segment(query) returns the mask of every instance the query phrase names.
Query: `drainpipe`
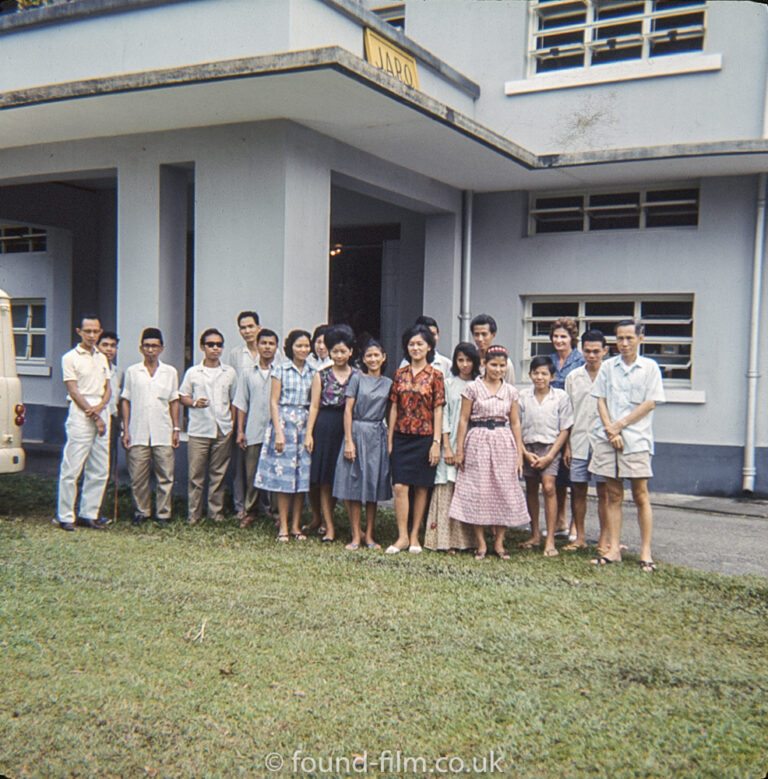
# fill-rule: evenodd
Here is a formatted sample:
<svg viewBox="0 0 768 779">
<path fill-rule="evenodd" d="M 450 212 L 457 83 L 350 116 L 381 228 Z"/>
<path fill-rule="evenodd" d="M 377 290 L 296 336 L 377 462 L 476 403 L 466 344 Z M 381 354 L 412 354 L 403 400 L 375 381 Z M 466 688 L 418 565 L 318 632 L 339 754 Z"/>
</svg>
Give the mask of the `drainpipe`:
<svg viewBox="0 0 768 779">
<path fill-rule="evenodd" d="M 473 190 L 464 190 L 462 194 L 462 244 L 461 267 L 461 297 L 459 318 L 460 322 L 460 341 L 471 341 L 470 324 L 471 317 L 470 306 L 471 276 L 472 215 L 473 211 Z"/>
<path fill-rule="evenodd" d="M 747 416 L 746 423 L 742 489 L 746 493 L 753 494 L 757 472 L 755 462 L 758 388 L 759 372 L 759 334 L 763 268 L 766 243 L 765 237 L 766 197 L 768 189 L 768 178 L 765 172 L 761 172 L 758 177 L 758 190 L 754 247 L 751 308 L 747 379 Z"/>
</svg>

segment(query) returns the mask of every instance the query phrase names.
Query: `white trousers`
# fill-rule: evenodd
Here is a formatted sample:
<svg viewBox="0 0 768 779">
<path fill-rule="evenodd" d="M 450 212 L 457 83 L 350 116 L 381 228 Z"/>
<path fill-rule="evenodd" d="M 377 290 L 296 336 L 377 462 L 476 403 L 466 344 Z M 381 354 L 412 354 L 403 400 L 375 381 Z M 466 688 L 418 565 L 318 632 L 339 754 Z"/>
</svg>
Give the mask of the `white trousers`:
<svg viewBox="0 0 768 779">
<path fill-rule="evenodd" d="M 75 521 L 75 503 L 77 491 L 77 480 L 84 469 L 79 515 L 92 520 L 98 518 L 102 500 L 109 473 L 110 418 L 105 410 L 101 416 L 108 428 L 103 436 L 98 435 L 96 426 L 74 402 L 70 402 L 70 408 L 65 427 L 67 436 L 67 440 L 62 453 L 58 487 L 58 520 L 62 523 L 71 523 Z M 86 397 L 89 403 L 96 404 L 99 399 Z"/>
</svg>

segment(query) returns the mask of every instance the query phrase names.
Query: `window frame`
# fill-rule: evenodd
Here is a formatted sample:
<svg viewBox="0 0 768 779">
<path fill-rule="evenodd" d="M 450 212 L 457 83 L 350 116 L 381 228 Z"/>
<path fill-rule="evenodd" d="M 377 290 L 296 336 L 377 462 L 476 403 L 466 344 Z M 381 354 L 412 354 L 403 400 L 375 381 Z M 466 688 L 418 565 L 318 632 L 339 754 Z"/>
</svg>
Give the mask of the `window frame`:
<svg viewBox="0 0 768 779">
<path fill-rule="evenodd" d="M 47 230 L 29 225 L 0 224 L 0 254 L 16 254 L 43 253 L 47 251 Z M 26 248 L 13 250 L 8 249 L 10 244 L 26 241 Z M 40 242 L 41 240 L 43 244 L 42 248 L 33 248 L 34 244 Z"/>
<path fill-rule="evenodd" d="M 618 319 L 631 318 L 647 326 L 665 324 L 690 324 L 691 336 L 672 335 L 668 336 L 646 335 L 640 349 L 640 354 L 655 359 L 654 355 L 644 355 L 644 347 L 646 343 L 655 345 L 684 346 L 689 348 L 690 355 L 686 367 L 690 372 L 690 378 L 666 378 L 662 369 L 663 385 L 667 388 L 677 390 L 692 389 L 695 372 L 694 354 L 695 338 L 695 293 L 679 293 L 675 294 L 592 294 L 570 295 L 545 295 L 537 294 L 523 296 L 523 351 L 521 363 L 524 377 L 528 375 L 532 348 L 538 344 L 550 344 L 549 334 L 534 335 L 533 328 L 534 322 L 552 322 L 557 316 L 535 317 L 532 311 L 534 303 L 561 304 L 578 304 L 578 313 L 573 318 L 577 324 L 580 337 L 587 328 L 587 322 L 601 330 L 599 322 L 615 323 Z M 642 319 L 642 304 L 653 302 L 682 302 L 691 304 L 691 318 Z M 633 315 L 587 315 L 585 309 L 588 303 L 629 303 L 633 304 Z M 609 332 L 603 331 L 610 348 L 615 347 L 615 336 L 611 327 Z M 564 312 L 562 316 L 570 315 Z"/>
<path fill-rule="evenodd" d="M 11 298 L 11 318 L 17 369 L 39 369 L 48 367 L 48 357 L 50 341 L 49 323 L 50 313 L 50 308 L 46 299 L 37 297 Z M 44 356 L 40 357 L 26 356 L 31 350 L 32 336 L 41 335 L 45 338 Z M 32 306 L 43 306 L 45 314 L 45 326 L 41 328 L 32 326 Z M 26 321 L 24 327 L 17 327 L 13 325 L 13 309 L 20 306 L 26 306 L 27 310 Z M 24 357 L 20 357 L 15 348 L 17 335 L 26 335 L 27 347 Z"/>
<path fill-rule="evenodd" d="M 706 42 L 708 1 L 704 0 L 690 0 L 690 4 L 666 9 L 656 9 L 656 0 L 614 0 L 613 6 L 629 6 L 643 4 L 643 12 L 599 19 L 596 12 L 600 5 L 594 0 L 553 0 L 544 4 L 538 0 L 529 0 L 529 13 L 527 64 L 527 76 L 531 78 L 563 73 L 585 72 L 628 63 L 649 63 L 669 57 L 697 55 L 704 53 Z M 547 29 L 539 26 L 540 20 L 546 17 L 542 10 L 550 11 L 580 4 L 584 6 L 584 22 Z M 576 52 L 582 52 L 582 63 L 564 67 L 539 70 L 539 63 L 547 57 L 541 53 L 564 48 Z M 684 33 L 680 36 L 677 27 L 673 30 L 653 30 L 656 20 L 679 16 L 687 14 L 702 14 L 702 22 L 698 25 L 683 25 Z M 653 44 L 666 39 L 673 42 L 681 38 L 701 38 L 701 47 L 669 52 L 652 53 Z M 582 42 L 563 46 L 538 47 L 538 38 L 583 30 Z M 640 47 L 640 55 L 594 63 L 592 58 L 596 52 L 621 48 L 635 48 Z M 640 25 L 640 31 L 623 36 L 599 36 L 600 27 L 628 25 L 634 23 Z"/>
<path fill-rule="evenodd" d="M 528 201 L 528 217 L 527 236 L 534 237 L 581 233 L 600 233 L 622 231 L 677 229 L 699 229 L 701 213 L 701 191 L 700 182 L 667 183 L 662 186 L 650 185 L 635 189 L 618 186 L 606 188 L 548 191 L 530 191 Z M 649 200 L 649 194 L 686 190 L 696 190 L 696 225 L 647 225 L 648 209 L 665 205 L 680 205 L 693 203 L 693 199 Z M 590 198 L 613 194 L 619 196 L 638 196 L 637 209 L 639 216 L 638 226 L 599 228 L 591 226 L 590 214 L 608 210 L 617 210 L 622 207 L 618 205 L 591 205 Z M 581 229 L 546 231 L 539 231 L 536 215 L 547 212 L 567 211 L 580 213 L 582 221 Z M 545 198 L 581 199 L 581 206 L 554 208 L 536 208 L 536 201 Z"/>
</svg>

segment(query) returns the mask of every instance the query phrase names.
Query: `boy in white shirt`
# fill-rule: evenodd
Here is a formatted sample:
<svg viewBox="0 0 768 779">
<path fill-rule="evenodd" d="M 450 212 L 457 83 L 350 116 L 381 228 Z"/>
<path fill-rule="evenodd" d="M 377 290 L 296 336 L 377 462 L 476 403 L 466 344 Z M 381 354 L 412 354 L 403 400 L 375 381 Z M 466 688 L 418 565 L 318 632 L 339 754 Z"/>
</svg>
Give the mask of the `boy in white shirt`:
<svg viewBox="0 0 768 779">
<path fill-rule="evenodd" d="M 158 360 L 165 347 L 160 329 L 149 327 L 142 332 L 139 350 L 144 358 L 142 362 L 129 366 L 125 373 L 121 405 L 123 428 L 122 437 L 127 459 L 135 508 L 132 525 L 141 525 L 151 514 L 150 468 L 154 474 L 156 486 L 156 517 L 158 522 L 165 523 L 171 519 L 171 496 L 174 480 L 175 449 L 179 447 L 179 422 L 178 375 L 175 368 Z"/>
<path fill-rule="evenodd" d="M 209 328 L 201 335 L 200 346 L 205 355 L 202 363 L 188 368 L 179 391 L 180 403 L 189 408 L 188 445 L 188 522 L 195 525 L 202 517 L 202 498 L 207 472 L 208 478 L 208 515 L 214 522 L 223 521 L 223 494 L 224 480 L 229 464 L 235 418 L 235 410 L 231 402 L 234 397 L 237 379 L 237 373 L 233 367 L 221 363 L 220 357 L 224 346 L 224 336 L 215 328 Z"/>
<path fill-rule="evenodd" d="M 259 492 L 254 486 L 254 482 L 267 425 L 270 419 L 270 410 L 269 406 L 271 385 L 270 377 L 271 367 L 278 347 L 278 335 L 271 330 L 261 329 L 257 338 L 259 357 L 258 363 L 249 369 L 244 369 L 239 376 L 234 402 L 237 418 L 237 433 L 236 444 L 244 454 L 246 469 L 246 479 L 247 489 L 245 501 L 245 515 L 240 524 L 240 528 L 245 528 L 254 521 L 257 512 Z"/>
<path fill-rule="evenodd" d="M 543 555 L 549 557 L 558 556 L 555 544 L 554 529 L 557 516 L 557 503 L 555 482 L 561 458 L 561 452 L 568 438 L 570 428 L 573 424 L 573 411 L 570 399 L 564 390 L 550 387 L 556 372 L 554 364 L 549 356 L 538 355 L 531 360 L 529 373 L 533 386 L 522 389 L 518 400 L 522 432 L 524 465 L 523 473 L 526 483 L 526 497 L 532 524 L 532 537 L 520 545 L 523 549 L 540 545 L 539 514 L 539 482 L 544 496 L 547 535 Z"/>
<path fill-rule="evenodd" d="M 109 464 L 109 475 L 114 474 L 117 456 L 117 445 L 120 434 L 119 404 L 122 385 L 123 373 L 116 363 L 116 357 L 119 341 L 117 334 L 113 331 L 102 331 L 97 345 L 98 349 L 107 359 L 110 370 L 110 380 L 111 394 L 107 409 L 110 420 L 110 441 Z"/>
</svg>

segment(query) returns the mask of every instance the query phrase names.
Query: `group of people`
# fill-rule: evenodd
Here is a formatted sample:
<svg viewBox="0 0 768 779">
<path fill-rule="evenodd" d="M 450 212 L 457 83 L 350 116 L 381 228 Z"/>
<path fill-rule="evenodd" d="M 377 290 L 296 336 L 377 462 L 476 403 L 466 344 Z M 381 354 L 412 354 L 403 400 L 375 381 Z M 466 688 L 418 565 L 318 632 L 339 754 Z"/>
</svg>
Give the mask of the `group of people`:
<svg viewBox="0 0 768 779">
<path fill-rule="evenodd" d="M 82 524 L 101 530 L 100 506 L 110 469 L 110 444 L 119 436 L 125 449 L 134 502 L 133 523 L 139 525 L 151 517 L 151 478 L 157 490 L 155 519 L 170 521 L 175 449 L 180 445 L 180 406 L 188 408 L 188 523 L 201 521 L 207 480 L 207 515 L 216 523 L 224 518 L 224 477 L 232 467 L 234 507 L 243 528 L 276 507 L 277 542 L 302 541 L 315 529 L 326 543 L 335 542 L 334 507 L 340 499 L 346 506 L 352 531 L 347 550 L 380 549 L 374 533 L 377 503 L 394 498 L 398 537 L 385 550 L 389 554 L 422 552 L 421 527 L 426 514 L 425 548 L 452 553 L 470 549 L 478 561 L 487 557 L 487 534 L 498 558 L 509 559 L 504 543 L 506 528 L 531 526 L 531 536 L 521 547 L 540 547 L 539 504 L 543 493 L 546 532 L 543 555 L 558 556 L 555 538 L 571 535 L 565 549 L 584 549 L 588 483 L 596 481 L 600 535 L 595 566 L 621 561 L 623 480 L 630 479 L 641 532 L 641 568 L 656 570 L 651 553 L 652 516 L 647 487 L 653 451 L 652 410 L 664 397 L 658 363 L 639 355 L 643 326 L 627 319 L 614 328 L 618 355 L 609 359 L 605 335 L 596 329 L 579 336 L 576 322 L 566 317 L 555 320 L 549 331 L 553 354 L 533 356 L 530 362 L 530 384 L 518 391 L 508 350 L 495 343 L 497 324 L 487 313 L 475 317 L 470 325 L 474 343 L 459 342 L 450 358 L 438 353 L 439 329 L 435 319 L 422 315 L 402 336 L 403 359 L 392 380 L 385 375 L 387 356 L 381 342 L 369 338 L 359 349 L 354 332 L 347 325 L 322 325 L 311 332 L 291 330 L 282 346 L 276 332 L 262 327 L 255 311 L 243 311 L 236 320 L 243 342 L 224 359 L 224 337 L 215 327 L 204 330 L 199 341 L 204 359 L 187 370 L 179 386 L 177 370 L 159 360 L 164 348 L 162 332 L 153 326 L 142 331 L 139 347 L 143 359 L 120 375 L 114 363 L 118 335 L 102 331 L 98 316 L 83 316 L 77 331 L 81 342 L 61 359 L 70 405 L 60 474 L 57 522 L 63 530 L 74 530 L 77 481 L 83 473 L 79 517 Z M 302 527 L 301 517 L 308 495 L 313 521 Z M 568 490 L 572 506 L 571 528 L 564 521 Z"/>
</svg>

